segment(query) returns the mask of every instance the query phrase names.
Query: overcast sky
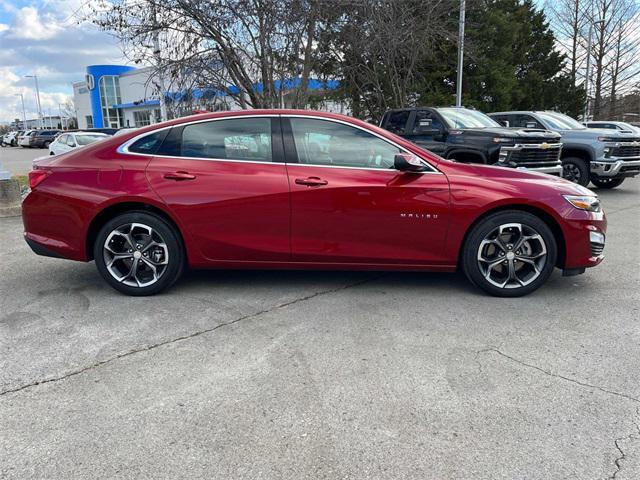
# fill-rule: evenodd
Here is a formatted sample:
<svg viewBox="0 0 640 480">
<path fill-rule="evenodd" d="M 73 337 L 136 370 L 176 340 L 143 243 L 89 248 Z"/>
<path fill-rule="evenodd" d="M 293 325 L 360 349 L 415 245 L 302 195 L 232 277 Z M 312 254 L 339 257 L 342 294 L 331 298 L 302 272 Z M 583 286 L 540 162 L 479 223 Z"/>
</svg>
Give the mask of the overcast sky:
<svg viewBox="0 0 640 480">
<path fill-rule="evenodd" d="M 27 118 L 36 118 L 37 114 L 34 80 L 23 76 L 36 74 L 38 78 L 43 114 L 58 115 L 58 103 L 64 103 L 72 94 L 72 82 L 83 80 L 86 65 L 122 63 L 123 59 L 117 43 L 111 36 L 86 23 L 78 24 L 77 15 L 87 8 L 88 0 L 0 0 L 0 122 L 10 121 L 16 118 L 22 118 L 22 108 L 19 94 L 23 93 Z"/>
</svg>

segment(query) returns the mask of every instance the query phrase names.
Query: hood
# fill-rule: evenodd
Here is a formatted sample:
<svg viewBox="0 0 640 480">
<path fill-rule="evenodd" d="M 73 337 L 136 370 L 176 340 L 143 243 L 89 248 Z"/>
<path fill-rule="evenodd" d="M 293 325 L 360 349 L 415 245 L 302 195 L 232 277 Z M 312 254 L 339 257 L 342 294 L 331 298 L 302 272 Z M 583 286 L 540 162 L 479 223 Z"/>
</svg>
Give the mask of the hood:
<svg viewBox="0 0 640 480">
<path fill-rule="evenodd" d="M 516 129 L 504 127 L 485 127 L 487 128 L 463 129 L 452 129 L 461 131 L 468 136 L 496 136 L 514 138 L 536 138 L 541 140 L 545 139 L 550 140 L 559 140 L 560 136 L 558 133 L 541 129 Z"/>
<path fill-rule="evenodd" d="M 577 195 L 595 195 L 595 193 L 588 189 L 565 179 L 533 171 L 487 165 L 460 163 L 449 160 L 442 160 L 437 166 L 448 176 L 470 176 L 483 178 L 488 182 L 495 181 L 498 185 L 510 184 L 531 184 L 537 186 L 544 186 L 560 194 Z"/>
<path fill-rule="evenodd" d="M 640 139 L 640 134 L 628 132 L 624 132 L 608 129 L 584 128 L 586 129 L 579 129 L 558 130 L 564 139 L 596 139 L 599 137 L 607 137 L 617 139 L 621 141 L 630 141 Z"/>
</svg>

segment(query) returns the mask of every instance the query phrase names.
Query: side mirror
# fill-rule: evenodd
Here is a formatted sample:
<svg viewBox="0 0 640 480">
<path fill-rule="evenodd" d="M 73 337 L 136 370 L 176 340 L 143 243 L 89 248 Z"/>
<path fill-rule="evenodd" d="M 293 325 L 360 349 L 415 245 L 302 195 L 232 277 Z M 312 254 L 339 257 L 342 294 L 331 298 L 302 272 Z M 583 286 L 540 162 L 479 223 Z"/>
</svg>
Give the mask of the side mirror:
<svg viewBox="0 0 640 480">
<path fill-rule="evenodd" d="M 502 126 L 508 128 L 510 127 L 510 124 L 508 120 L 502 120 L 498 123 Z"/>
<path fill-rule="evenodd" d="M 420 158 L 413 154 L 407 153 L 397 153 L 394 158 L 394 168 L 399 171 L 406 172 L 420 172 L 426 170 L 426 166 Z"/>
<path fill-rule="evenodd" d="M 431 119 L 420 119 L 416 128 L 416 133 L 429 133 L 433 131 L 433 123 Z"/>
</svg>

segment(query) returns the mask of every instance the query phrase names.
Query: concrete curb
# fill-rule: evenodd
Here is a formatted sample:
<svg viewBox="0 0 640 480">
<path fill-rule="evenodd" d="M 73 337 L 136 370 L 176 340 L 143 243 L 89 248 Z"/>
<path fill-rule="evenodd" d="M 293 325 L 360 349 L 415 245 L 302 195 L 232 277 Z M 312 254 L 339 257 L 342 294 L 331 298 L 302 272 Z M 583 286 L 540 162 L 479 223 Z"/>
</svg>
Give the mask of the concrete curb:
<svg viewBox="0 0 640 480">
<path fill-rule="evenodd" d="M 21 216 L 22 211 L 21 210 L 21 205 L 18 205 L 14 206 L 0 207 L 0 218 L 5 218 Z"/>
</svg>

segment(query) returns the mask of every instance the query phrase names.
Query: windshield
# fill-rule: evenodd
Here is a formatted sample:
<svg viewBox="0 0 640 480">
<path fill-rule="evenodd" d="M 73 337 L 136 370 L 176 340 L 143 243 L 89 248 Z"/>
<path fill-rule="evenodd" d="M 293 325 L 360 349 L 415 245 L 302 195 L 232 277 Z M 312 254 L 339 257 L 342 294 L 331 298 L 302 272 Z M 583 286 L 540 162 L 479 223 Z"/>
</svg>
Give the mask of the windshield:
<svg viewBox="0 0 640 480">
<path fill-rule="evenodd" d="M 77 144 L 82 146 L 90 144 L 107 137 L 106 135 L 77 135 L 75 136 Z"/>
<path fill-rule="evenodd" d="M 476 128 L 501 127 L 498 123 L 483 113 L 477 111 L 461 108 L 439 108 L 438 111 L 445 119 L 450 128 Z"/>
<path fill-rule="evenodd" d="M 537 115 L 542 118 L 549 128 L 556 129 L 580 130 L 588 128 L 566 115 L 560 113 L 554 112 L 537 112 Z"/>
</svg>

